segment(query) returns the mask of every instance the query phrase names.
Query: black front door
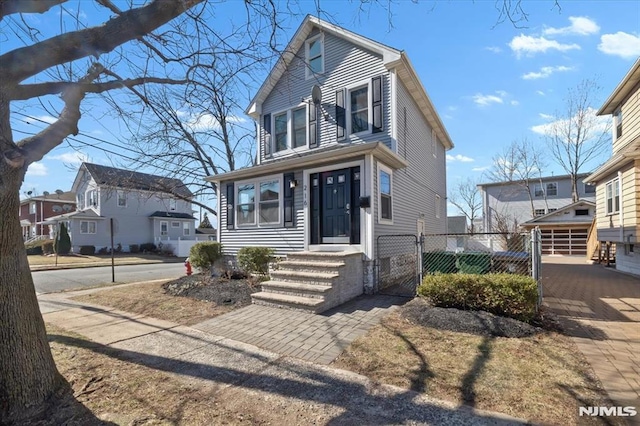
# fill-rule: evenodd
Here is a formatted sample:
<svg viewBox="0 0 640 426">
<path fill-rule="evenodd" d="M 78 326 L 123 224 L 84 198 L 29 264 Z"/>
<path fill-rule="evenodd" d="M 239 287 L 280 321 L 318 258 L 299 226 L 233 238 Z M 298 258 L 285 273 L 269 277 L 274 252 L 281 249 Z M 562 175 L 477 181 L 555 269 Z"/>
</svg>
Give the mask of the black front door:
<svg viewBox="0 0 640 426">
<path fill-rule="evenodd" d="M 351 186 L 351 173 L 349 169 L 343 169 L 334 171 L 320 173 L 321 183 L 321 196 L 322 202 L 321 206 L 322 238 L 322 243 L 327 244 L 349 244 L 350 240 Z"/>
</svg>

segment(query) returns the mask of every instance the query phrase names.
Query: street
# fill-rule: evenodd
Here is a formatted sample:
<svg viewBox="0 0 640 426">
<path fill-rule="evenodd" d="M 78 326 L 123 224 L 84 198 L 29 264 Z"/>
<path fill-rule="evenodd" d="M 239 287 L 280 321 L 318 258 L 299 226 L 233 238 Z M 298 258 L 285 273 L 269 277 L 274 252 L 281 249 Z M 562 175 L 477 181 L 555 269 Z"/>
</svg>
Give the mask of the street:
<svg viewBox="0 0 640 426">
<path fill-rule="evenodd" d="M 92 268 L 83 268 L 45 271 L 32 272 L 36 292 L 43 293 L 59 292 L 65 290 L 78 289 L 111 283 L 111 267 L 94 267 Z M 123 283 L 152 280 L 166 278 L 176 278 L 185 274 L 185 266 L 181 263 L 161 263 L 157 264 L 125 265 L 115 267 L 115 283 Z"/>
</svg>

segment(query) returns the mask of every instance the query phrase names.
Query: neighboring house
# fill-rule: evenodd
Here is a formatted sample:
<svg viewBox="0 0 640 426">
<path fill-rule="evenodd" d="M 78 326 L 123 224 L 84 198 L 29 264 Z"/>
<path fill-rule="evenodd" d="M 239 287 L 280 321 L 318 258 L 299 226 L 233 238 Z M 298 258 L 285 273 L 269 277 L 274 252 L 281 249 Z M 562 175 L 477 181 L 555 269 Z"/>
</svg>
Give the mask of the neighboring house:
<svg viewBox="0 0 640 426">
<path fill-rule="evenodd" d="M 615 246 L 616 260 L 616 269 L 640 275 L 640 247 L 638 247 L 640 230 L 640 59 L 638 59 L 598 112 L 597 115 L 612 115 L 613 120 L 612 139 L 613 149 L 611 158 L 585 180 L 596 185 L 596 194 L 597 216 L 596 220 L 597 238 L 599 242 Z"/>
<path fill-rule="evenodd" d="M 203 239 L 205 238 L 211 241 L 216 241 L 217 239 L 217 230 L 214 228 L 207 228 L 209 227 L 204 228 L 198 227 L 195 231 L 197 237 L 202 237 Z"/>
<path fill-rule="evenodd" d="M 488 183 L 479 185 L 483 202 L 483 228 L 488 232 L 499 232 L 507 230 L 501 224 L 506 222 L 509 233 L 521 228 L 528 229 L 538 225 L 542 231 L 542 245 L 544 254 L 585 254 L 587 235 L 592 224 L 595 213 L 595 186 L 582 182 L 589 174 L 579 174 L 578 179 L 578 199 L 585 202 L 575 204 L 572 200 L 571 179 L 569 175 L 541 177 L 531 181 L 529 195 L 525 186 L 511 182 Z M 533 212 L 530 204 L 533 199 Z"/>
<path fill-rule="evenodd" d="M 45 191 L 42 195 L 32 196 L 21 201 L 20 204 L 19 216 L 22 228 L 22 234 L 25 241 L 36 238 L 49 238 L 50 232 L 49 226 L 43 223 L 46 218 L 66 212 L 71 212 L 76 210 L 76 198 L 75 193 L 58 190 L 52 194 Z"/>
<path fill-rule="evenodd" d="M 454 147 L 449 136 L 405 52 L 392 48 L 311 16 L 307 16 L 246 111 L 257 122 L 257 166 L 206 178 L 218 184 L 219 239 L 227 253 L 234 255 L 243 246 L 266 246 L 274 248 L 278 255 L 290 255 L 304 251 L 327 251 L 358 254 L 360 273 L 359 282 L 352 280 L 353 294 L 374 290 L 374 266 L 378 237 L 391 234 L 446 233 L 446 192 L 445 151 Z"/>
<path fill-rule="evenodd" d="M 465 237 L 460 234 L 467 234 L 469 230 L 467 226 L 467 217 L 463 215 L 461 216 L 447 216 L 447 233 L 452 235 L 447 237 L 447 251 L 453 251 L 464 248 Z"/>
<path fill-rule="evenodd" d="M 111 219 L 113 219 L 114 246 L 121 245 L 123 251 L 128 251 L 130 245 L 156 242 L 162 240 L 195 240 L 195 219 L 192 215 L 191 192 L 180 180 L 82 162 L 72 188 L 77 195 L 77 211 L 48 218 L 47 223 L 59 224 L 64 221 L 68 226 L 73 251 L 78 252 L 80 246 L 92 245 L 98 249 L 111 246 Z"/>
<path fill-rule="evenodd" d="M 536 227 L 540 228 L 542 240 L 541 242 L 542 254 L 561 255 L 579 255 L 583 256 L 587 254 L 587 238 L 594 219 L 596 203 L 586 200 L 582 200 L 541 216 L 532 219 L 521 224 L 522 228 L 529 230 Z"/>
</svg>

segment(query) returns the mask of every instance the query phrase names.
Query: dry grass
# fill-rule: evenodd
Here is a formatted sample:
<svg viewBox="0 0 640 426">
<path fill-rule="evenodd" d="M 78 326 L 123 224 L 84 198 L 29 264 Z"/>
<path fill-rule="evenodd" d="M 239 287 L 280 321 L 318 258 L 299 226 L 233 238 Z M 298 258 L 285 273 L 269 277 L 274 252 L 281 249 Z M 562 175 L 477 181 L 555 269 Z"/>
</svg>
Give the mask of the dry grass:
<svg viewBox="0 0 640 426">
<path fill-rule="evenodd" d="M 58 256 L 57 261 L 57 266 L 106 266 L 111 265 L 111 259 L 110 255 L 92 256 L 87 255 L 71 254 L 72 255 Z M 174 261 L 177 259 L 151 255 L 118 254 L 114 256 L 114 261 L 115 265 L 130 264 L 159 263 L 160 262 Z M 56 255 L 28 255 L 29 265 L 34 269 L 41 267 L 51 267 L 56 265 Z"/>
<path fill-rule="evenodd" d="M 570 339 L 556 333 L 549 332 L 525 338 L 484 337 L 463 333 L 444 331 L 412 324 L 397 312 L 386 318 L 366 335 L 356 341 L 334 362 L 333 366 L 354 371 L 378 381 L 426 393 L 434 397 L 543 423 L 570 425 L 575 424 L 600 424 L 601 419 L 578 417 L 578 406 L 607 405 L 606 397 L 590 367 Z"/>
<path fill-rule="evenodd" d="M 162 286 L 165 282 L 154 282 L 150 283 L 122 286 L 107 290 L 97 288 L 95 292 L 72 298 L 74 300 L 107 306 L 128 312 L 146 315 L 152 317 L 177 323 L 183 325 L 192 325 L 228 312 L 235 308 L 231 306 L 218 306 L 214 303 L 183 297 L 178 297 L 166 294 Z"/>
<path fill-rule="evenodd" d="M 224 424 L 252 424 L 261 423 L 248 414 L 239 415 L 226 409 L 217 403 L 214 390 L 191 384 L 178 376 L 134 363 L 120 360 L 103 353 L 104 349 L 78 335 L 47 325 L 51 348 L 59 371 L 71 385 L 77 402 L 73 401 L 58 406 L 48 415 L 46 420 L 34 424 L 41 425 L 89 425 L 104 424 L 100 420 L 128 425 L 170 425 L 174 424 L 195 425 Z"/>
</svg>

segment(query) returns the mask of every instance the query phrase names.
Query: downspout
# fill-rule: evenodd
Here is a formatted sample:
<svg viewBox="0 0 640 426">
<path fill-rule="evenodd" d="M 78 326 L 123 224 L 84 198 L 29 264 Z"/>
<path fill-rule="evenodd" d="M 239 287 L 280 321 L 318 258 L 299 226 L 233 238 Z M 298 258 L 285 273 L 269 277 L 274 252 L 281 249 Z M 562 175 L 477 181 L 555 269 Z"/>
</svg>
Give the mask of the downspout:
<svg viewBox="0 0 640 426">
<path fill-rule="evenodd" d="M 618 171 L 618 184 L 619 210 L 619 232 L 620 242 L 624 244 L 624 208 L 622 200 L 623 200 L 622 192 L 622 188 L 623 178 L 622 171 Z"/>
</svg>

